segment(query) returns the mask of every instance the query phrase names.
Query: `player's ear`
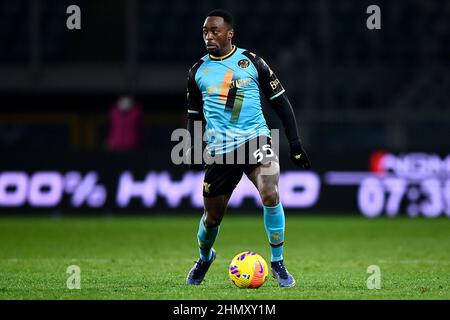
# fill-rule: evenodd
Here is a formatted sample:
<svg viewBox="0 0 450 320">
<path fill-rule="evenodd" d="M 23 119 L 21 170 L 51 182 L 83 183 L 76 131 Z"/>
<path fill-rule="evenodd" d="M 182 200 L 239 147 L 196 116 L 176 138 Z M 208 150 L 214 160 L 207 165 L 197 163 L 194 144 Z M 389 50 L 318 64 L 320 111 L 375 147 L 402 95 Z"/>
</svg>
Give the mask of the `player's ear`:
<svg viewBox="0 0 450 320">
<path fill-rule="evenodd" d="M 234 30 L 232 29 L 228 31 L 228 40 L 231 40 L 233 38 L 234 34 Z"/>
</svg>

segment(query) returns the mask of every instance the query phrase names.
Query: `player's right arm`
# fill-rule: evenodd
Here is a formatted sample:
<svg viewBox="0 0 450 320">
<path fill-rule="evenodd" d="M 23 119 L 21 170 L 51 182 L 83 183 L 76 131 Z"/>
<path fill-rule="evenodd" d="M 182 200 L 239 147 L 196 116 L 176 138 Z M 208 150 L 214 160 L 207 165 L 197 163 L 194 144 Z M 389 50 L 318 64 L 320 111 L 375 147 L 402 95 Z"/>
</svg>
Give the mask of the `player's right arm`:
<svg viewBox="0 0 450 320">
<path fill-rule="evenodd" d="M 195 136 L 195 123 L 200 124 L 203 129 L 203 124 L 205 120 L 203 114 L 203 101 L 201 92 L 195 80 L 195 75 L 202 62 L 204 61 L 200 60 L 189 70 L 187 80 L 187 129 L 190 135 L 190 145 L 186 155 L 188 164 L 190 169 L 203 169 L 203 163 L 195 163 L 194 158 L 200 158 L 198 157 L 194 157 L 195 153 L 200 153 L 202 159 L 203 152 L 202 151 L 202 145 L 198 146 L 194 143 L 196 141 Z"/>
</svg>

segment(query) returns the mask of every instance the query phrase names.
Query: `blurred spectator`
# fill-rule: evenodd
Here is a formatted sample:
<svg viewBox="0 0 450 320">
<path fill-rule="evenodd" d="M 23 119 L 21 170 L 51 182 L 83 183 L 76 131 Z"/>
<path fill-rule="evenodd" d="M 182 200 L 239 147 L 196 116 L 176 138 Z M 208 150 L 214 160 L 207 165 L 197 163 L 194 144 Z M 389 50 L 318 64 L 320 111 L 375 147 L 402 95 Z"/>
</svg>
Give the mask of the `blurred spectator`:
<svg viewBox="0 0 450 320">
<path fill-rule="evenodd" d="M 107 144 L 107 149 L 110 151 L 133 151 L 137 149 L 142 145 L 144 136 L 143 127 L 143 112 L 142 107 L 130 96 L 126 95 L 119 98 L 117 102 L 113 104 L 109 111 L 109 130 Z"/>
</svg>

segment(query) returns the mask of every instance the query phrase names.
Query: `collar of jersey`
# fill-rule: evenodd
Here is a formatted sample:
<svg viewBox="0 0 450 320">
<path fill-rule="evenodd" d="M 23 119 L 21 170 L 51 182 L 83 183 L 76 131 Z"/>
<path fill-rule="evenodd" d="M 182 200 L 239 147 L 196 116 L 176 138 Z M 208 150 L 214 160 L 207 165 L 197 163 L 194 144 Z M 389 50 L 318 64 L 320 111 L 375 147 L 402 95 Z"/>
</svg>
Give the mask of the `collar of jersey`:
<svg viewBox="0 0 450 320">
<path fill-rule="evenodd" d="M 232 47 L 232 50 L 227 54 L 223 56 L 217 57 L 210 54 L 209 56 L 211 60 L 219 61 L 224 60 L 231 56 L 237 49 L 237 48 L 234 44 Z"/>
</svg>

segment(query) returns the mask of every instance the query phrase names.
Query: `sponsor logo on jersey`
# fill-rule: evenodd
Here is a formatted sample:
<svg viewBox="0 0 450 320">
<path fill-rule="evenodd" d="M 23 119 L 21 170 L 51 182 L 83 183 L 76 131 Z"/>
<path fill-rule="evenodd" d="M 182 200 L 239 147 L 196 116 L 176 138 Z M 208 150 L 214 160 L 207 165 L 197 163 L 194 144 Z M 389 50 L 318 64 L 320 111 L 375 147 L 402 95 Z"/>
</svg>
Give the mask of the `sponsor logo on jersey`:
<svg viewBox="0 0 450 320">
<path fill-rule="evenodd" d="M 240 79 L 237 79 L 232 81 L 230 85 L 230 89 L 235 88 L 233 87 L 240 88 L 247 86 L 250 82 L 251 78 L 244 78 Z"/>
<path fill-rule="evenodd" d="M 244 78 L 240 79 L 236 79 L 231 81 L 229 85 L 229 89 L 236 88 L 242 88 L 248 86 L 251 80 L 251 78 Z M 220 86 L 218 85 L 211 85 L 206 88 L 206 91 L 209 95 L 218 93 L 220 90 Z"/>
<path fill-rule="evenodd" d="M 280 83 L 278 79 L 276 79 L 270 82 L 271 89 L 272 88 L 274 90 L 277 88 Z"/>
</svg>

